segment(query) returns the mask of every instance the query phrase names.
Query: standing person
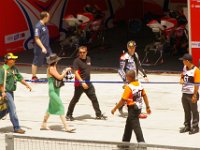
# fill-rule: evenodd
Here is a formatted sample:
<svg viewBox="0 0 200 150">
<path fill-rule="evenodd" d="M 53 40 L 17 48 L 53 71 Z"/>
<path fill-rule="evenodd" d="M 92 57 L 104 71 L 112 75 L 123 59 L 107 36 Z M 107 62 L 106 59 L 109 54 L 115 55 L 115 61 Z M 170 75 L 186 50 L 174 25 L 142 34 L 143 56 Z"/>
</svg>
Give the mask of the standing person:
<svg viewBox="0 0 200 150">
<path fill-rule="evenodd" d="M 121 99 L 116 106 L 112 109 L 111 113 L 114 114 L 117 109 L 126 102 L 128 107 L 128 116 L 126 122 L 124 133 L 122 141 L 125 142 L 130 142 L 132 134 L 132 130 L 134 130 L 136 137 L 137 141 L 140 142 L 145 142 L 141 128 L 139 118 L 139 114 L 141 113 L 142 105 L 142 97 L 144 101 L 146 106 L 146 111 L 149 115 L 151 112 L 151 110 L 149 104 L 148 98 L 145 91 L 140 82 L 135 79 L 135 71 L 133 70 L 128 70 L 126 74 L 126 80 L 127 80 L 129 84 L 126 86 L 123 94 Z"/>
<path fill-rule="evenodd" d="M 16 133 L 24 134 L 25 132 L 25 130 L 21 129 L 20 125 L 19 124 L 19 120 L 16 111 L 16 107 L 14 101 L 14 92 L 16 89 L 17 84 L 16 86 L 17 81 L 21 82 L 24 85 L 31 91 L 32 90 L 31 88 L 26 82 L 21 75 L 18 70 L 15 66 L 16 59 L 19 57 L 12 54 L 14 53 L 9 53 L 4 56 L 5 63 L 0 69 L 0 88 L 2 97 L 5 97 L 7 101 L 9 115 L 10 117 L 10 119 L 13 125 L 14 131 Z M 6 80 L 5 86 L 4 83 L 4 78 L 6 76 L 5 80 Z"/>
<path fill-rule="evenodd" d="M 199 101 L 199 95 L 198 91 L 200 86 L 194 83 L 200 83 L 200 71 L 192 62 L 192 56 L 189 54 L 184 54 L 184 56 L 179 60 L 182 60 L 184 65 L 180 80 L 180 84 L 182 84 L 182 103 L 185 115 L 184 125 L 185 126 L 180 129 L 180 133 L 189 132 L 189 134 L 194 134 L 198 132 L 199 132 L 199 114 L 197 104 L 198 99 Z"/>
<path fill-rule="evenodd" d="M 48 57 L 47 58 L 47 64 L 49 65 L 47 69 L 47 73 L 49 89 L 49 99 L 50 97 L 48 109 L 44 117 L 43 124 L 42 122 L 41 130 L 46 130 L 50 129 L 47 126 L 47 122 L 50 115 L 51 114 L 56 115 L 60 115 L 61 120 L 64 126 L 65 131 L 68 132 L 72 132 L 76 129 L 74 128 L 70 128 L 67 124 L 64 114 L 64 107 L 61 99 L 60 98 L 60 88 L 56 87 L 55 88 L 54 82 L 55 78 L 59 80 L 63 80 L 68 71 L 71 71 L 71 68 L 67 68 L 61 73 L 63 74 L 59 74 L 57 70 L 57 63 L 61 58 L 56 55 L 56 54 L 52 54 Z"/>
<path fill-rule="evenodd" d="M 120 58 L 120 70 L 119 68 L 118 72 L 122 79 L 124 83 L 123 89 L 125 87 L 126 83 L 126 72 L 130 70 L 134 70 L 136 75 L 135 77 L 137 81 L 138 79 L 138 74 L 140 71 L 143 76 L 146 82 L 149 82 L 149 79 L 148 79 L 146 74 L 144 70 L 141 65 L 138 55 L 135 51 L 136 49 L 136 42 L 134 41 L 129 41 L 127 44 L 127 48 L 128 52 L 124 53 Z M 119 106 L 119 111 L 122 116 L 123 114 L 123 106 L 124 106 L 123 104 L 120 108 Z"/>
<path fill-rule="evenodd" d="M 38 67 L 40 67 L 44 64 L 46 57 L 50 55 L 52 52 L 51 47 L 50 49 L 49 37 L 49 33 L 48 29 L 46 25 L 49 22 L 50 18 L 50 14 L 48 12 L 44 11 L 40 13 L 40 19 L 38 23 L 35 26 L 34 37 L 35 41 L 34 50 L 34 57 L 32 65 L 32 80 L 38 80 L 38 77 L 36 76 Z"/>
<path fill-rule="evenodd" d="M 91 101 L 96 114 L 96 119 L 106 119 L 106 115 L 105 117 L 101 112 L 97 98 L 95 93 L 95 89 L 93 85 L 90 81 L 91 62 L 90 56 L 89 58 L 87 55 L 87 47 L 85 46 L 80 46 L 79 49 L 79 57 L 75 59 L 73 63 L 73 67 L 75 74 L 75 90 L 74 95 L 68 107 L 68 110 L 66 115 L 66 119 L 69 120 L 73 121 L 74 120 L 73 115 L 74 108 L 76 104 L 79 100 L 82 93 L 85 93 Z"/>
</svg>

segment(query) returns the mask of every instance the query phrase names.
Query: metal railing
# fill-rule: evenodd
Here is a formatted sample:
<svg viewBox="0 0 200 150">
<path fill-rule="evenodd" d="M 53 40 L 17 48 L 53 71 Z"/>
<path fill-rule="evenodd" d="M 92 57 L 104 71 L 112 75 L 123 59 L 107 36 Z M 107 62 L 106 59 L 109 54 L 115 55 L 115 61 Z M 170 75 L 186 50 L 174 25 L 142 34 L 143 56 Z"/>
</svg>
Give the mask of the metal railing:
<svg viewBox="0 0 200 150">
<path fill-rule="evenodd" d="M 173 146 L 157 145 L 141 143 L 138 144 L 134 143 L 117 142 L 99 141 L 84 140 L 70 139 L 55 138 L 39 137 L 21 135 L 11 134 L 6 134 L 5 136 L 6 146 L 6 150 L 199 150 L 200 148 L 184 147 Z"/>
</svg>

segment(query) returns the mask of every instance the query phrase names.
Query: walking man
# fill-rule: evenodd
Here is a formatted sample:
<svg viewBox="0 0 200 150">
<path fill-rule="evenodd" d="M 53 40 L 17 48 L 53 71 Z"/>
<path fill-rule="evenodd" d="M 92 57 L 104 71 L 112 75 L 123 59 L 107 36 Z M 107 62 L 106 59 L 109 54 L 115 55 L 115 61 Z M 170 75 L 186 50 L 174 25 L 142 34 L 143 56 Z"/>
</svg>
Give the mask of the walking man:
<svg viewBox="0 0 200 150">
<path fill-rule="evenodd" d="M 16 133 L 24 134 L 26 132 L 20 127 L 19 122 L 19 120 L 16 111 L 16 107 L 14 101 L 14 92 L 16 89 L 16 82 L 18 81 L 20 82 L 27 87 L 30 91 L 32 90 L 31 88 L 26 82 L 21 75 L 18 70 L 15 66 L 16 58 L 17 60 L 18 56 L 14 56 L 13 53 L 9 53 L 4 56 L 5 62 L 5 63 L 0 69 L 0 92 L 2 96 L 6 98 L 7 102 L 10 119 L 13 125 L 14 131 Z M 5 79 L 6 81 L 4 81 Z M 5 84 L 3 83 L 5 82 Z"/>
<path fill-rule="evenodd" d="M 44 11 L 40 13 L 40 19 L 38 23 L 36 24 L 34 34 L 35 43 L 34 48 L 34 57 L 32 65 L 32 80 L 38 80 L 38 77 L 36 76 L 38 67 L 41 67 L 46 61 L 46 57 L 50 55 L 52 52 L 51 47 L 50 49 L 49 37 L 49 33 L 48 29 L 46 25 L 49 21 L 50 17 L 50 14 L 48 12 Z"/>
<path fill-rule="evenodd" d="M 135 80 L 135 71 L 133 70 L 129 70 L 126 74 L 126 80 L 127 80 L 129 84 L 126 86 L 123 94 L 121 99 L 116 106 L 112 109 L 111 113 L 114 114 L 117 109 L 126 102 L 128 107 L 128 116 L 127 118 L 122 141 L 125 142 L 130 142 L 132 134 L 132 130 L 134 130 L 136 137 L 138 143 L 143 142 L 145 142 L 140 124 L 139 117 L 139 116 L 141 112 L 143 101 L 141 100 L 144 100 L 146 107 L 146 111 L 149 115 L 151 112 L 151 110 L 149 104 L 148 98 L 144 89 L 139 81 Z"/>
<path fill-rule="evenodd" d="M 90 81 L 91 62 L 90 56 L 89 58 L 87 55 L 87 47 L 85 46 L 80 46 L 79 49 L 79 57 L 75 59 L 73 63 L 73 67 L 75 74 L 75 90 L 74 95 L 68 107 L 68 110 L 66 115 L 66 119 L 72 121 L 74 120 L 73 116 L 73 112 L 76 104 L 79 100 L 79 99 L 83 92 L 84 93 L 85 93 L 91 101 L 96 114 L 96 119 L 106 119 L 106 116 L 103 115 L 99 107 L 99 104 L 96 96 L 95 89 L 93 85 Z"/>
<path fill-rule="evenodd" d="M 189 134 L 194 134 L 199 132 L 199 114 L 197 104 L 198 99 L 199 101 L 199 95 L 198 91 L 199 89 L 199 85 L 197 85 L 197 83 L 200 84 L 200 71 L 192 62 L 192 56 L 189 54 L 184 54 L 184 56 L 179 60 L 182 60 L 184 65 L 180 80 L 180 84 L 182 84 L 182 103 L 184 111 L 185 116 L 184 125 L 185 126 L 180 129 L 180 133 L 189 132 Z"/>
<path fill-rule="evenodd" d="M 124 83 L 124 87 L 123 85 L 124 88 L 126 84 L 126 72 L 130 70 L 134 70 L 135 72 L 135 79 L 138 80 L 138 75 L 140 71 L 143 76 L 146 82 L 150 81 L 149 80 L 147 77 L 147 76 L 144 70 L 141 65 L 138 54 L 135 52 L 136 48 L 136 42 L 134 41 L 129 41 L 127 44 L 127 49 L 128 51 L 121 56 L 120 59 L 120 70 L 119 68 L 118 72 L 122 79 Z M 120 108 L 119 106 L 119 111 L 122 116 L 123 114 L 123 106 L 124 106 L 123 104 Z"/>
</svg>

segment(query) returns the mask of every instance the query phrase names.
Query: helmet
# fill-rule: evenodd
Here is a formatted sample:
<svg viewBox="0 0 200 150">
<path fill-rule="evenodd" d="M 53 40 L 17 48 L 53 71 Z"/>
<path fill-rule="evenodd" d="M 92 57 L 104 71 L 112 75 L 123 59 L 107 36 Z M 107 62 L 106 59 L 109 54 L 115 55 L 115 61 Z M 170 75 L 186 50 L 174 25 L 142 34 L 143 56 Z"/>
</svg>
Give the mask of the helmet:
<svg viewBox="0 0 200 150">
<path fill-rule="evenodd" d="M 132 40 L 127 43 L 127 47 L 136 47 L 136 42 Z"/>
</svg>

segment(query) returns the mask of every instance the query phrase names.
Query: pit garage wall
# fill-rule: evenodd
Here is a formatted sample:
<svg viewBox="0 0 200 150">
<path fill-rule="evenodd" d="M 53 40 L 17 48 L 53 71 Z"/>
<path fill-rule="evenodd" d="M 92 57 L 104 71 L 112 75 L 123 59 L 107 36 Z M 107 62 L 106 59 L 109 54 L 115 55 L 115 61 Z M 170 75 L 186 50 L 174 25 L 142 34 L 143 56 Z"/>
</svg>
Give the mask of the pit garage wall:
<svg viewBox="0 0 200 150">
<path fill-rule="evenodd" d="M 0 35 L 0 55 L 4 55 L 7 52 L 13 52 L 22 51 L 23 49 L 23 45 L 24 39 L 25 39 L 28 32 L 29 32 L 27 27 L 26 22 L 23 15 L 19 9 L 18 10 L 15 3 L 13 0 L 9 0 L 3 1 L 4 0 L 0 1 L 0 9 L 1 11 L 0 16 L 1 20 L 0 27 L 1 30 Z"/>
<path fill-rule="evenodd" d="M 1 29 L 0 34 L 0 54 L 3 54 L 5 47 L 4 42 L 4 38 L 5 32 L 4 34 L 5 27 L 4 29 L 5 25 L 5 21 L 2 20 L 6 20 L 5 19 L 5 16 L 3 15 L 1 15 L 2 13 L 0 15 L 1 20 L 3 21 L 1 21 L 0 26 L 0 31 Z M 5 12 L 5 8 L 3 7 L 2 6 L 2 1 L 0 1 L 0 8 L 2 12 Z"/>
<path fill-rule="evenodd" d="M 12 52 L 20 52 L 28 49 L 32 49 L 33 48 L 34 40 L 33 41 L 34 33 L 34 27 L 37 22 L 39 19 L 40 12 L 44 10 L 50 12 L 51 16 L 51 20 L 48 26 L 50 34 L 50 36 L 53 40 L 59 36 L 59 31 L 62 27 L 61 28 L 62 16 L 64 11 L 63 9 L 65 5 L 67 0 L 39 0 L 41 1 L 35 0 L 1 0 L 0 3 L 0 11 L 1 9 L 0 17 L 2 20 L 0 26 L 1 30 L 0 35 L 0 56 L 4 55 L 5 53 Z"/>
<path fill-rule="evenodd" d="M 46 10 L 50 12 L 51 16 L 50 24 L 48 24 L 51 38 L 54 39 L 58 38 L 64 31 L 63 21 L 63 17 L 67 14 L 75 14 L 83 12 L 83 8 L 86 4 L 97 5 L 105 14 L 105 24 L 108 28 L 113 27 L 113 23 L 122 20 L 126 21 L 130 18 L 142 18 L 145 11 L 153 11 L 157 12 L 162 13 L 163 5 L 164 0 L 146 0 L 142 1 L 134 0 L 86 0 L 42 0 L 0 0 L 0 9 L 1 11 L 0 16 L 2 20 L 0 26 L 1 30 L 0 35 L 0 45 L 1 47 L 0 52 L 0 56 L 1 56 L 8 52 L 18 52 L 33 48 L 34 26 L 39 19 L 39 15 L 42 10 Z M 174 3 L 171 3 L 172 4 L 184 3 L 185 0 L 170 0 Z"/>
</svg>

